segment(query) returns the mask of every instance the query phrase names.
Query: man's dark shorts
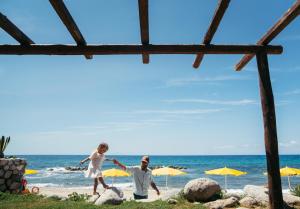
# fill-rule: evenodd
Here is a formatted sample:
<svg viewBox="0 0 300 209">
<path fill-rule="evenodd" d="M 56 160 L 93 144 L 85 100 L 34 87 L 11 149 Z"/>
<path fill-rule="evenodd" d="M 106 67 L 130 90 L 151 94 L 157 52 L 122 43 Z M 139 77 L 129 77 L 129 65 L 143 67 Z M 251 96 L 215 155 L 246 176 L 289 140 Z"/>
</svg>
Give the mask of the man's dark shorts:
<svg viewBox="0 0 300 209">
<path fill-rule="evenodd" d="M 134 198 L 135 200 L 144 199 L 148 199 L 148 195 L 145 196 L 137 195 L 134 193 L 133 192 Z"/>
</svg>

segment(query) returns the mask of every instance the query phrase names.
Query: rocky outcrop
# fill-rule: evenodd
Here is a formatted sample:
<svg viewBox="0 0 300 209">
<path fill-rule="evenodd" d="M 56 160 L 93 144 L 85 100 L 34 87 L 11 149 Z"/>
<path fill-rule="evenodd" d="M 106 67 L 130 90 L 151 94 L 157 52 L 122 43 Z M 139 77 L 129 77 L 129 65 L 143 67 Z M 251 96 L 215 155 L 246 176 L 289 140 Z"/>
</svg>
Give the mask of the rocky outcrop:
<svg viewBox="0 0 300 209">
<path fill-rule="evenodd" d="M 105 190 L 105 192 L 101 194 L 101 195 L 95 202 L 96 205 L 101 205 L 106 204 L 117 205 L 121 204 L 124 200 L 123 198 L 124 196 L 123 192 L 115 187 L 113 187 L 110 189 Z"/>
<path fill-rule="evenodd" d="M 19 193 L 22 189 L 21 181 L 23 177 L 27 163 L 24 159 L 14 158 L 15 159 L 0 158 L 0 191 L 3 192 Z"/>
<path fill-rule="evenodd" d="M 211 199 L 216 194 L 221 192 L 221 189 L 219 185 L 216 181 L 206 178 L 200 178 L 189 181 L 185 186 L 183 192 L 184 197 L 189 201 L 193 202 L 197 201 L 198 202 L 205 202 Z"/>
<path fill-rule="evenodd" d="M 227 199 L 222 199 L 210 202 L 204 204 L 204 206 L 210 209 L 221 209 L 229 207 L 233 207 L 237 205 L 238 203 L 238 199 L 234 197 L 231 197 Z"/>
</svg>

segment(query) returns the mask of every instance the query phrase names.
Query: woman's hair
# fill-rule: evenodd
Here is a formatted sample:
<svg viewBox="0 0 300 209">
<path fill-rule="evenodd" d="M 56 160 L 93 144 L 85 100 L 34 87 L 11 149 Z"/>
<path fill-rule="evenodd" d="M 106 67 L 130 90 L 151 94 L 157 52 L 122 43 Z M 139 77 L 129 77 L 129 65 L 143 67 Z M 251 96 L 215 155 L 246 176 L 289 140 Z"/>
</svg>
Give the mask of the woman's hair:
<svg viewBox="0 0 300 209">
<path fill-rule="evenodd" d="M 106 147 L 107 151 L 109 148 L 109 147 L 107 143 L 101 142 L 103 143 L 100 143 L 98 147 L 100 148 L 101 147 Z"/>
</svg>

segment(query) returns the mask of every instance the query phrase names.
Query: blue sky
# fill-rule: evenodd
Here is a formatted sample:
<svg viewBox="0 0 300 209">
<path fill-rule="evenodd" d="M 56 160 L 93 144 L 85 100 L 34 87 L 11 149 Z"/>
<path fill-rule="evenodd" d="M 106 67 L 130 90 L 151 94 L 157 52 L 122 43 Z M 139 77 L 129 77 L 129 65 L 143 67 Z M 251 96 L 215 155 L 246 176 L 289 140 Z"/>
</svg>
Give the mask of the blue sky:
<svg viewBox="0 0 300 209">
<path fill-rule="evenodd" d="M 235 72 L 233 67 L 239 60 L 241 56 L 235 55 L 209 55 L 205 57 L 199 70 L 193 70 L 192 65 L 195 55 L 152 55 L 150 65 L 143 65 L 141 56 L 131 55 L 129 56 L 96 56 L 91 60 L 87 60 L 82 56 L 0 56 L 0 77 L 1 81 L 0 96 L 0 135 L 11 136 L 12 140 L 7 150 L 7 154 L 88 154 L 102 141 L 108 142 L 110 146 L 109 154 L 188 154 L 195 155 L 218 154 L 264 154 L 263 128 L 255 58 L 242 72 Z M 300 141 L 299 137 L 300 67 L 299 60 L 300 36 L 299 32 L 300 20 L 297 19 L 271 43 L 284 45 L 284 54 L 271 56 L 269 62 L 276 105 L 278 133 L 281 154 L 299 154 Z M 131 44 L 140 43 L 137 0 L 95 0 L 85 1 L 65 0 L 66 4 L 87 42 L 91 44 Z M 195 44 L 201 43 L 218 1 L 206 0 L 149 0 L 150 42 L 154 44 L 178 43 Z M 251 0 L 253 1 L 232 1 L 213 40 L 217 44 L 253 44 L 273 25 L 294 2 L 293 0 L 277 1 Z M 34 41 L 40 44 L 72 44 L 74 41 L 56 14 L 48 1 L 32 0 L 0 0 L 0 11 L 18 26 Z M 0 29 L 0 44 L 17 44 L 10 36 Z"/>
</svg>

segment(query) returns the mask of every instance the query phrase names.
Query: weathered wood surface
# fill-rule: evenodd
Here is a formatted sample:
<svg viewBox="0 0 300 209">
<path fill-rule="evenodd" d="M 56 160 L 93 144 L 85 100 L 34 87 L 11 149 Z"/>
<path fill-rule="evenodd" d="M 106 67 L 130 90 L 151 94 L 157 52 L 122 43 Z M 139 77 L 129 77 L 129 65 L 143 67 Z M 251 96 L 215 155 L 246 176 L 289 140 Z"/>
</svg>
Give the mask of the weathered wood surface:
<svg viewBox="0 0 300 209">
<path fill-rule="evenodd" d="M 23 45 L 27 45 L 34 44 L 34 42 L 25 34 L 13 23 L 4 15 L 0 12 L 0 27 L 5 31 L 17 41 L 21 44 Z"/>
<path fill-rule="evenodd" d="M 62 0 L 49 0 L 52 6 L 61 20 L 64 24 L 73 38 L 77 44 L 77 45 L 82 46 L 87 45 L 87 44 L 83 36 L 73 18 Z M 92 55 L 86 55 L 84 56 L 88 59 L 92 59 Z"/>
<path fill-rule="evenodd" d="M 282 31 L 300 14 L 300 0 L 297 0 L 295 4 L 286 12 L 270 30 L 256 43 L 259 45 L 267 45 Z M 255 56 L 253 55 L 245 55 L 239 62 L 235 67 L 237 71 L 239 71 Z"/>
<path fill-rule="evenodd" d="M 270 209 L 283 209 L 283 201 L 281 181 L 280 172 L 279 158 L 278 149 L 278 141 L 277 137 L 276 120 L 275 107 L 269 70 L 267 54 L 264 52 L 260 52 L 256 55 L 257 59 L 257 63 L 259 74 L 259 82 L 261 101 L 263 115 L 264 129 L 264 135 L 266 155 L 268 175 L 269 201 L 270 199 Z"/>
<path fill-rule="evenodd" d="M 86 54 L 95 55 L 107 55 L 138 54 L 195 54 L 199 53 L 208 54 L 255 54 L 260 51 L 263 50 L 270 54 L 281 54 L 283 50 L 282 46 L 274 46 L 244 45 L 153 45 L 89 45 L 85 46 L 67 45 L 31 45 L 27 46 L 17 45 L 0 45 L 0 54 L 21 55 L 82 55 Z"/>
<path fill-rule="evenodd" d="M 204 38 L 202 43 L 205 44 L 210 44 L 216 31 L 229 5 L 230 1 L 231 0 L 219 0 L 218 6 L 214 14 L 213 18 L 207 31 Z M 193 65 L 194 68 L 198 68 L 200 65 L 203 58 L 204 54 L 197 54 L 196 58 Z"/>
<path fill-rule="evenodd" d="M 143 45 L 148 45 L 149 43 L 149 25 L 148 8 L 148 0 L 138 0 L 139 8 L 139 15 L 140 27 L 140 31 L 141 41 Z M 143 61 L 144 64 L 148 64 L 150 60 L 149 56 L 150 55 L 145 53 L 145 54 L 142 55 Z"/>
</svg>

